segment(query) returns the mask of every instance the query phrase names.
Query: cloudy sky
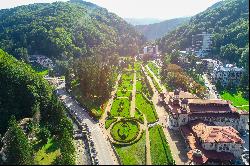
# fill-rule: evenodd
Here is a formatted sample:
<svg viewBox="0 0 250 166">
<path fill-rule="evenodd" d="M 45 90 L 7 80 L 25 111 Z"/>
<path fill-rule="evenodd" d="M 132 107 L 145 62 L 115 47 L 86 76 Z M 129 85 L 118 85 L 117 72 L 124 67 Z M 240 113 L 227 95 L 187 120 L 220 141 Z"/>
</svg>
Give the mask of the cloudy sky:
<svg viewBox="0 0 250 166">
<path fill-rule="evenodd" d="M 221 0 L 85 0 L 94 3 L 102 7 L 106 8 L 110 11 L 115 13 L 121 17 L 125 18 L 149 18 L 168 19 L 175 18 L 179 17 L 192 16 L 200 12 L 205 10 L 206 8 Z M 42 2 L 68 1 L 66 0 L 0 0 L 0 9 L 9 8 L 21 5 Z"/>
</svg>

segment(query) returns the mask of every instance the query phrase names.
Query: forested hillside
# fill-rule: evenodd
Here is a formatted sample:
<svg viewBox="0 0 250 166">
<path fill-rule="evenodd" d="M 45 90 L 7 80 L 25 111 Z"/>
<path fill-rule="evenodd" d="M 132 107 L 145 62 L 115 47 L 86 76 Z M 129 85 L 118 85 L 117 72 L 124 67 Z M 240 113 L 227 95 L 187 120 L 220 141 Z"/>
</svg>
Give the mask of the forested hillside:
<svg viewBox="0 0 250 166">
<path fill-rule="evenodd" d="M 52 90 L 48 83 L 40 76 L 28 65 L 15 59 L 15 58 L 0 49 L 0 124 L 0 134 L 3 135 L 7 129 L 9 120 L 12 119 L 9 124 L 10 129 L 6 137 L 6 146 L 5 150 L 7 155 L 7 160 L 5 164 L 38 164 L 34 161 L 34 157 L 25 156 L 26 152 L 32 156 L 36 156 L 36 152 L 35 148 L 34 151 L 26 146 L 27 143 L 31 146 L 37 143 L 32 141 L 32 145 L 28 141 L 27 136 L 28 134 L 33 139 L 35 136 L 40 145 L 46 144 L 49 139 L 56 139 L 58 143 L 55 149 L 60 148 L 60 155 L 54 157 L 59 157 L 55 164 L 74 164 L 74 147 L 72 142 L 73 136 L 73 126 L 71 121 L 66 117 L 65 110 L 62 104 L 52 92 Z M 32 118 L 28 124 L 27 134 L 25 136 L 15 120 L 20 120 L 24 118 Z M 29 148 L 27 149 L 21 149 L 23 148 Z M 19 152 L 22 154 L 17 154 Z"/>
<path fill-rule="evenodd" d="M 104 52 L 108 54 L 110 51 L 119 53 L 123 55 L 133 54 L 136 53 L 137 46 L 141 44 L 142 40 L 142 36 L 137 33 L 132 26 L 127 23 L 121 18 L 112 13 L 109 12 L 105 9 L 91 3 L 78 0 L 72 0 L 68 2 L 42 3 L 38 4 L 34 4 L 7 9 L 0 10 L 0 48 L 13 55 L 18 58 L 26 59 L 28 54 L 43 54 L 56 59 L 64 59 L 68 57 L 77 57 L 89 55 L 92 55 L 94 51 Z"/>
<path fill-rule="evenodd" d="M 212 51 L 209 57 L 216 58 L 228 63 L 235 63 L 248 69 L 249 63 L 249 50 L 248 52 L 249 40 L 248 36 L 249 34 L 249 0 L 226 0 L 217 3 L 206 10 L 198 14 L 191 18 L 190 22 L 178 28 L 162 38 L 157 41 L 161 50 L 164 52 L 170 52 L 174 49 L 184 50 L 192 45 L 192 35 L 206 31 L 209 33 L 212 33 Z"/>
<path fill-rule="evenodd" d="M 172 19 L 164 21 L 157 23 L 146 25 L 139 25 L 135 26 L 136 30 L 141 33 L 145 36 L 147 40 L 153 40 L 158 39 L 162 37 L 168 33 L 169 32 L 175 29 L 183 24 L 188 22 L 190 18 L 191 17 L 187 17 L 183 18 L 180 18 Z"/>
</svg>

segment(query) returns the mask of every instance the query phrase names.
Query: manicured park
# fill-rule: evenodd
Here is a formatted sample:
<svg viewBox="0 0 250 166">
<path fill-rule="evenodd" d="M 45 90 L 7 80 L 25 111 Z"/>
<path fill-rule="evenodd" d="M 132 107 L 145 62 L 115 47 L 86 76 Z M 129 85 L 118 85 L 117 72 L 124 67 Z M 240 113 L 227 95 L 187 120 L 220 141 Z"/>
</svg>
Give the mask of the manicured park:
<svg viewBox="0 0 250 166">
<path fill-rule="evenodd" d="M 158 68 L 154 62 L 150 61 L 148 64 L 148 66 L 155 75 L 156 77 L 160 77 L 160 73 L 159 75 L 160 72 L 160 69 Z"/>
<path fill-rule="evenodd" d="M 115 99 L 112 105 L 112 107 L 110 112 L 112 117 L 125 117 L 129 118 L 130 116 L 130 103 L 129 99 L 125 98 L 119 98 Z"/>
<path fill-rule="evenodd" d="M 145 74 L 142 69 L 141 64 L 143 63 L 136 61 L 134 65 L 128 64 L 126 68 L 123 69 L 120 80 L 118 82 L 118 87 L 111 108 L 109 115 L 105 122 L 105 128 L 109 131 L 112 138 L 113 145 L 119 157 L 121 164 L 128 165 L 143 165 L 148 164 L 149 161 L 147 159 L 146 151 L 150 149 L 151 160 L 152 164 L 169 164 L 173 163 L 172 156 L 167 142 L 161 126 L 154 127 L 148 130 L 144 129 L 149 127 L 145 124 L 152 124 L 158 121 L 158 117 L 153 102 L 151 101 L 153 94 L 153 92 Z M 132 99 L 135 105 L 135 109 L 133 112 L 131 107 Z M 150 140 L 150 144 L 146 142 L 146 132 L 150 131 L 149 132 L 147 140 Z M 136 74 L 136 80 L 134 80 L 134 74 Z M 133 85 L 135 82 L 135 89 L 133 89 Z M 134 69 L 130 67 L 134 66 Z M 136 96 L 132 96 L 133 93 Z"/>
<path fill-rule="evenodd" d="M 158 125 L 155 125 L 155 126 L 149 129 L 150 140 L 151 156 L 152 164 L 155 165 L 173 165 L 174 163 L 170 148 L 167 141 L 166 140 L 162 127 Z"/>
<path fill-rule="evenodd" d="M 136 120 L 128 119 L 123 119 L 115 123 L 112 127 L 111 131 L 111 135 L 115 141 L 123 143 L 127 143 L 132 141 L 136 139 L 138 135 L 140 130 L 139 127 L 138 122 L 134 121 Z"/>
<path fill-rule="evenodd" d="M 156 122 L 158 118 L 157 115 L 157 114 L 153 105 L 152 102 L 148 101 L 141 93 L 137 93 L 136 96 L 136 107 L 146 116 L 147 120 L 148 123 L 152 123 Z"/>
<path fill-rule="evenodd" d="M 140 140 L 136 142 L 131 145 L 127 146 L 115 145 L 114 146 L 120 158 L 121 162 L 121 164 L 126 165 L 145 165 L 146 163 L 146 153 L 145 155 L 146 147 L 146 137 L 145 133 L 146 132 L 142 133 L 142 136 Z"/>
</svg>

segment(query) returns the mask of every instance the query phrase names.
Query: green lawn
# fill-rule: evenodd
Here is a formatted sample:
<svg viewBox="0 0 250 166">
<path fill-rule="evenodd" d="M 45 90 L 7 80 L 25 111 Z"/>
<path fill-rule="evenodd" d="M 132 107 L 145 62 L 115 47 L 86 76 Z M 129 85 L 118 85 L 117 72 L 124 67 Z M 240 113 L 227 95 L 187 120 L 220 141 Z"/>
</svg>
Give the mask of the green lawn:
<svg viewBox="0 0 250 166">
<path fill-rule="evenodd" d="M 115 140 L 119 142 L 123 142 L 125 143 L 130 142 L 136 139 L 139 133 L 140 129 L 138 124 L 139 123 L 134 120 L 123 120 L 116 122 L 112 127 L 110 131 L 111 135 L 113 138 Z"/>
<path fill-rule="evenodd" d="M 131 145 L 127 146 L 114 145 L 115 148 L 117 153 L 118 153 L 122 165 L 145 165 L 146 163 L 146 158 L 145 154 L 146 148 L 145 150 L 146 139 L 145 132 L 143 132 L 143 134 L 140 140 L 137 142 Z"/>
<path fill-rule="evenodd" d="M 137 80 L 136 83 L 136 91 L 141 92 L 142 90 L 142 82 Z"/>
<path fill-rule="evenodd" d="M 142 63 L 138 61 L 136 61 L 134 67 L 135 70 L 138 71 L 141 69 L 141 65 Z"/>
<path fill-rule="evenodd" d="M 235 94 L 228 92 L 223 91 L 221 92 L 220 93 L 220 94 L 222 98 L 222 99 L 231 101 L 233 106 L 237 107 L 238 106 L 247 105 L 249 105 L 249 99 L 247 99 L 243 98 L 242 93 L 240 92 L 238 92 Z M 246 110 L 249 111 L 249 106 L 244 106 L 242 107 L 238 107 L 238 108 L 242 110 Z"/>
<path fill-rule="evenodd" d="M 111 116 L 116 117 L 125 117 L 129 118 L 130 116 L 130 101 L 126 98 L 119 98 L 115 99 L 112 105 L 111 112 L 110 110 Z"/>
<path fill-rule="evenodd" d="M 152 88 L 147 86 L 145 81 L 143 76 L 142 80 L 138 81 L 140 80 L 137 80 L 136 85 L 136 91 L 138 92 L 142 92 L 146 95 L 148 99 L 151 99 L 153 95 L 153 93 L 151 89 Z"/>
<path fill-rule="evenodd" d="M 170 148 L 163 132 L 162 126 L 156 125 L 155 126 L 149 129 L 150 145 L 151 157 L 152 165 L 173 165 L 174 163 Z"/>
<path fill-rule="evenodd" d="M 119 82 L 118 89 L 120 91 L 125 89 L 126 90 L 132 90 L 133 88 L 133 81 L 127 80 L 122 80 L 122 81 L 120 84 Z"/>
<path fill-rule="evenodd" d="M 124 72 L 121 77 L 121 78 L 123 81 L 127 80 L 128 81 L 133 80 L 133 75 L 134 77 L 133 72 Z"/>
<path fill-rule="evenodd" d="M 156 81 L 153 76 L 152 80 L 155 87 L 158 92 L 162 92 L 162 88 L 160 86 Z"/>
<path fill-rule="evenodd" d="M 144 123 L 144 119 L 143 115 L 140 110 L 139 111 L 137 107 L 134 115 L 134 117 L 140 121 L 140 123 Z"/>
<path fill-rule="evenodd" d="M 146 71 L 152 80 L 154 85 L 155 85 L 155 89 L 156 88 L 158 92 L 162 92 L 162 89 L 155 79 L 155 78 L 146 67 Z M 160 75 L 156 73 L 155 74 L 156 70 L 155 68 L 157 68 L 158 69 L 153 62 L 148 63 L 151 64 L 152 67 L 154 65 L 155 66 L 154 71 L 153 71 L 151 67 L 151 69 L 153 73 L 154 73 L 157 78 L 158 76 L 156 75 Z"/>
<path fill-rule="evenodd" d="M 141 93 L 136 93 L 136 107 L 146 116 L 148 123 L 151 123 L 156 122 L 156 121 L 158 118 L 156 111 L 152 103 L 148 102 Z"/>
<path fill-rule="evenodd" d="M 60 155 L 60 151 L 61 150 L 57 149 L 56 143 L 51 139 L 49 139 L 47 143 L 48 144 L 43 145 L 36 153 L 35 158 L 34 157 L 35 164 L 42 165 L 49 165 L 53 164 L 53 161 Z"/>
<path fill-rule="evenodd" d="M 118 90 L 117 93 L 117 97 L 128 97 L 129 99 L 129 95 L 130 96 L 132 92 L 130 91 L 124 91 Z"/>
<path fill-rule="evenodd" d="M 159 68 L 154 64 L 156 63 L 150 62 L 149 61 L 148 66 L 155 75 L 157 77 L 159 77 Z"/>
</svg>

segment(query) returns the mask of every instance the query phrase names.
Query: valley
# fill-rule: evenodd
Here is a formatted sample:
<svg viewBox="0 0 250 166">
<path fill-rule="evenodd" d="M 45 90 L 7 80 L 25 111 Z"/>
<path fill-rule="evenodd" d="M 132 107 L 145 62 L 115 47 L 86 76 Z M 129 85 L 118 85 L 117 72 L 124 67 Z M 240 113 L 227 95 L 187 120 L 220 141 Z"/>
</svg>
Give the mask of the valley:
<svg viewBox="0 0 250 166">
<path fill-rule="evenodd" d="M 148 165 L 249 165 L 249 24 L 249 0 L 228 0 L 215 2 L 205 10 L 190 17 L 184 17 L 163 21 L 155 19 L 124 19 L 102 5 L 80 0 L 59 1 L 53 2 L 28 4 L 0 10 L 0 165 Z M 145 9 L 137 8 L 141 15 Z M 149 22 L 142 25 L 136 21 Z M 166 10 L 172 3 L 167 2 Z"/>
</svg>

